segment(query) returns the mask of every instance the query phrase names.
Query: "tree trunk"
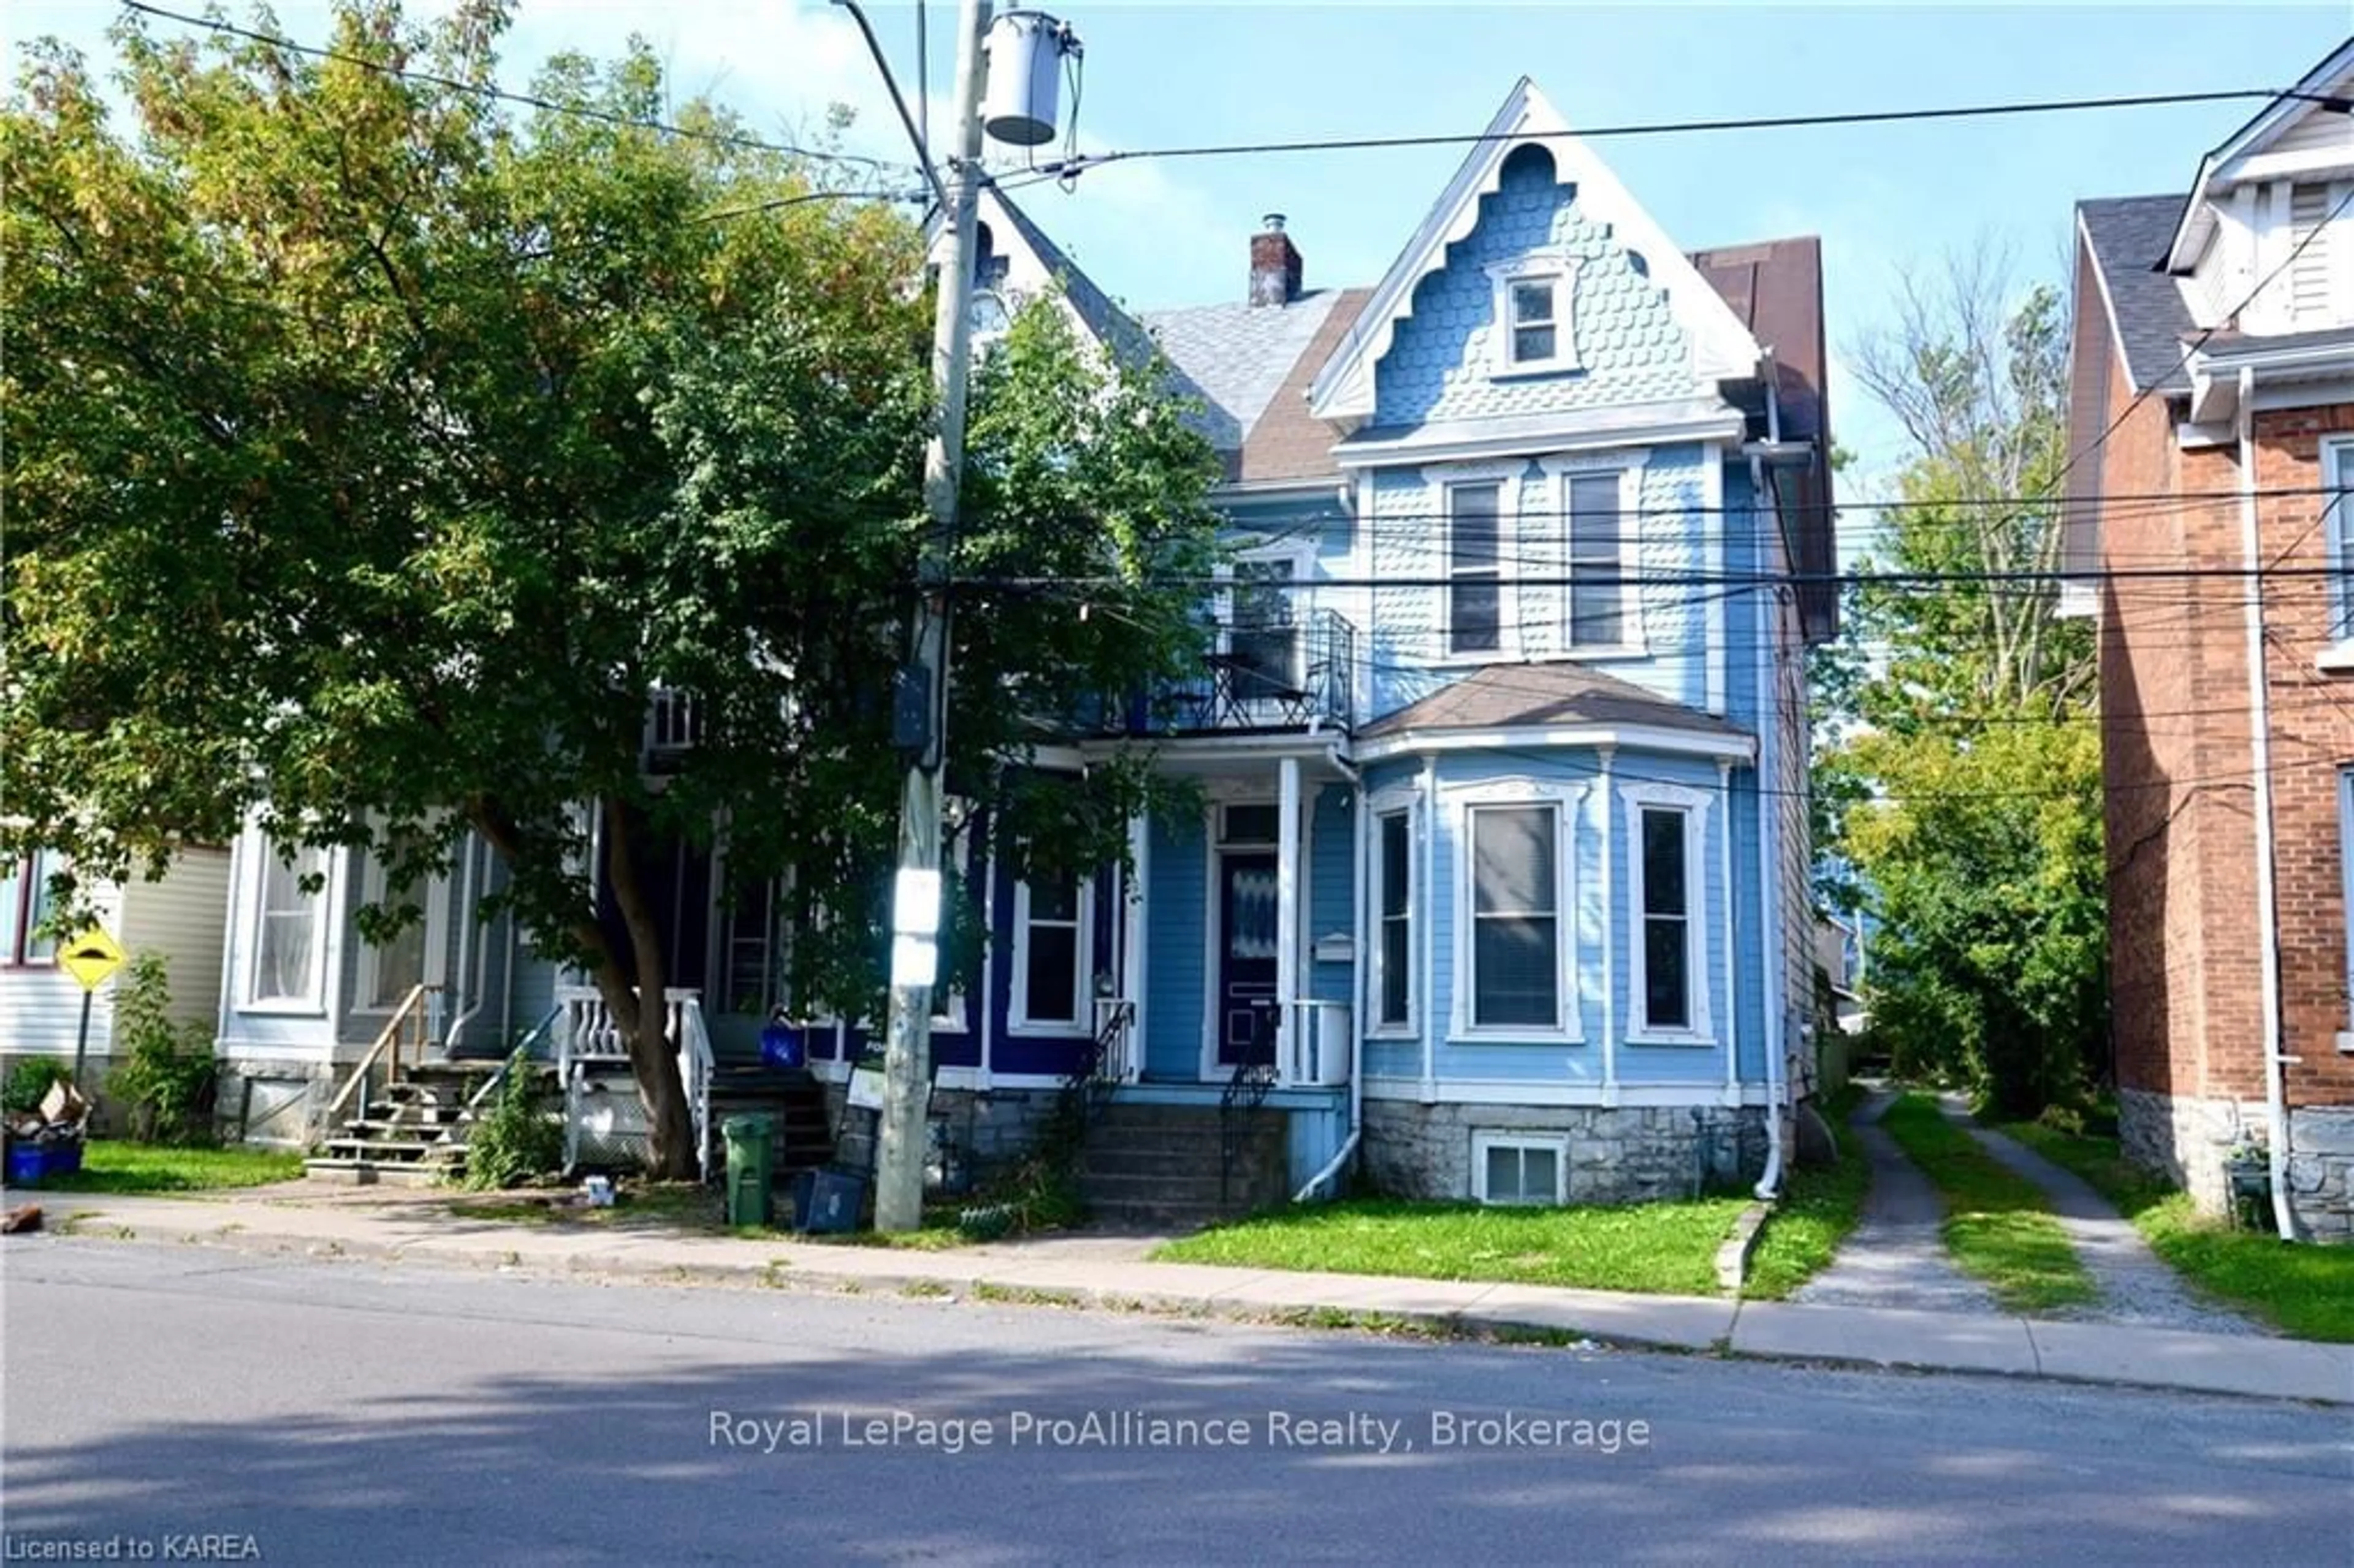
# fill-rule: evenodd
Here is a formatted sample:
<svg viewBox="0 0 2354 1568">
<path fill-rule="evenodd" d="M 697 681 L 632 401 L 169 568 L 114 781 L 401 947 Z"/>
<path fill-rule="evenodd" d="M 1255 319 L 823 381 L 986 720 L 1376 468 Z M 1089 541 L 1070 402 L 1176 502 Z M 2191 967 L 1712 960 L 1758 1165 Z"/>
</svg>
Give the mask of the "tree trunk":
<svg viewBox="0 0 2354 1568">
<path fill-rule="evenodd" d="M 678 1044 L 668 1036 L 667 970 L 660 929 L 636 874 L 625 810 L 619 801 L 607 801 L 604 808 L 607 867 L 615 898 L 630 938 L 638 982 L 633 993 L 622 981 L 618 964 L 610 955 L 599 968 L 596 982 L 630 1044 L 630 1058 L 649 1128 L 648 1175 L 659 1180 L 689 1180 L 699 1174 L 694 1120 L 679 1067 Z"/>
</svg>

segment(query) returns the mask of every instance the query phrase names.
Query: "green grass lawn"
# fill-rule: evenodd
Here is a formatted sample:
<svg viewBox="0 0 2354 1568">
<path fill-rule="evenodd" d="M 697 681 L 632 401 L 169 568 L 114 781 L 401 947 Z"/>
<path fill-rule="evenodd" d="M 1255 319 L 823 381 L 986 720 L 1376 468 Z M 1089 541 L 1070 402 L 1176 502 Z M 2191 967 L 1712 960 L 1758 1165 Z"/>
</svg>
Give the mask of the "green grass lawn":
<svg viewBox="0 0 2354 1568">
<path fill-rule="evenodd" d="M 1831 1262 L 1836 1251 L 1857 1224 L 1869 1184 L 1869 1165 L 1846 1120 L 1864 1093 L 1860 1085 L 1849 1084 L 1828 1099 L 1822 1109 L 1837 1136 L 1840 1158 L 1835 1167 L 1791 1171 L 1786 1181 L 1782 1196 L 1767 1220 L 1752 1257 L 1742 1294 L 1753 1299 L 1782 1299 Z"/>
<path fill-rule="evenodd" d="M 2257 1231 L 2235 1231 L 2197 1211 L 2190 1197 L 2124 1159 L 2116 1138 L 2095 1135 L 2074 1137 L 2035 1123 L 2014 1123 L 2001 1129 L 2041 1155 L 2084 1178 L 2133 1221 L 2156 1253 L 2198 1289 L 2302 1339 L 2354 1343 L 2354 1246 L 2295 1245 Z"/>
<path fill-rule="evenodd" d="M 47 1176 L 33 1192 L 142 1193 L 175 1193 L 254 1186 L 298 1179 L 303 1174 L 300 1153 L 242 1147 L 213 1148 L 180 1148 L 107 1139 L 86 1143 L 81 1171 Z"/>
<path fill-rule="evenodd" d="M 1933 1098 L 1924 1094 L 1906 1094 L 1889 1108 L 1880 1122 L 1940 1191 L 1948 1210 L 1942 1235 L 1958 1267 L 1986 1282 L 2005 1309 L 2025 1312 L 2093 1301 L 2098 1291 L 2038 1187 L 1993 1160 L 1965 1129 L 1946 1120 Z"/>
<path fill-rule="evenodd" d="M 1154 1260 L 1277 1268 L 1697 1295 L 1716 1295 L 1714 1255 L 1748 1201 L 1739 1196 L 1621 1207 L 1511 1208 L 1364 1199 L 1273 1212 L 1165 1244 L 1152 1254 Z"/>
</svg>

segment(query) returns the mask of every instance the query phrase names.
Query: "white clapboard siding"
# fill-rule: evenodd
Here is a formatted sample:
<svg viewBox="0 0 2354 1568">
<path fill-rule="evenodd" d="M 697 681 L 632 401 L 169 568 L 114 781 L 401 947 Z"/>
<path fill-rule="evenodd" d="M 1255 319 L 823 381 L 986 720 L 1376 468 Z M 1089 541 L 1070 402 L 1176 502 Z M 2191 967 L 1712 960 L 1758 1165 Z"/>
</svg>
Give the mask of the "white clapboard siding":
<svg viewBox="0 0 2354 1568">
<path fill-rule="evenodd" d="M 122 891 L 122 929 L 116 933 L 126 951 L 155 950 L 165 956 L 174 1016 L 213 1024 L 217 1019 L 224 938 L 228 918 L 229 854 L 226 849 L 197 849 L 182 853 L 163 881 L 133 883 Z"/>
<path fill-rule="evenodd" d="M 37 1054 L 70 1058 L 75 1049 L 84 991 L 78 982 L 50 962 L 24 966 L 0 965 L 0 1052 L 8 1055 Z M 112 981 L 102 984 L 93 998 L 89 1048 L 93 1054 L 104 1054 L 111 1036 Z M 120 937 L 122 891 L 109 884 L 92 891 L 99 924 Z"/>
</svg>

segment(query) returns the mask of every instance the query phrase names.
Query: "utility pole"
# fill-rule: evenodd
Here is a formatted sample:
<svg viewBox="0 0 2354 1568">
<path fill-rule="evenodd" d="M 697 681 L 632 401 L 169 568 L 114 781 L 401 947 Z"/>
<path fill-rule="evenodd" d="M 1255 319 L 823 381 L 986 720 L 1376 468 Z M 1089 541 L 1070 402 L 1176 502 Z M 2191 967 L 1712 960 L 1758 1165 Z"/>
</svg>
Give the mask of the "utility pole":
<svg viewBox="0 0 2354 1568">
<path fill-rule="evenodd" d="M 956 530 L 964 447 L 970 338 L 970 313 L 983 133 L 981 110 L 991 0 L 960 0 L 954 100 L 954 154 L 947 163 L 932 369 L 940 410 L 925 454 L 924 496 L 929 521 L 921 553 L 906 681 L 921 688 L 901 693 L 902 713 L 921 722 L 902 724 L 902 743 L 914 754 L 904 782 L 898 869 L 893 890 L 891 983 L 876 1175 L 875 1225 L 878 1232 L 907 1231 L 919 1226 L 924 1185 L 932 998 L 939 958 L 942 773 L 947 717 L 950 551 Z"/>
</svg>

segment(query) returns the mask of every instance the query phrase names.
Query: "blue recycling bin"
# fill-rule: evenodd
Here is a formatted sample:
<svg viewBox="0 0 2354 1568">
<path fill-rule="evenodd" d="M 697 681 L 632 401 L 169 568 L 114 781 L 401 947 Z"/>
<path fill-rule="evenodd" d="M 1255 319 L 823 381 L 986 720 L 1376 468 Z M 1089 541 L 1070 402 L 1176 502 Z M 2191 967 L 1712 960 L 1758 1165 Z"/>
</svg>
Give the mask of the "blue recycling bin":
<svg viewBox="0 0 2354 1568">
<path fill-rule="evenodd" d="M 806 1045 L 802 1030 L 781 1021 L 773 1021 L 763 1028 L 760 1036 L 760 1054 L 763 1064 L 772 1069 L 781 1071 L 799 1071 L 806 1065 Z"/>
<path fill-rule="evenodd" d="M 803 1171 L 797 1176 L 793 1189 L 794 1229 L 809 1234 L 845 1234 L 857 1230 L 862 1216 L 865 1192 L 865 1179 L 855 1173 L 828 1168 Z"/>
</svg>

